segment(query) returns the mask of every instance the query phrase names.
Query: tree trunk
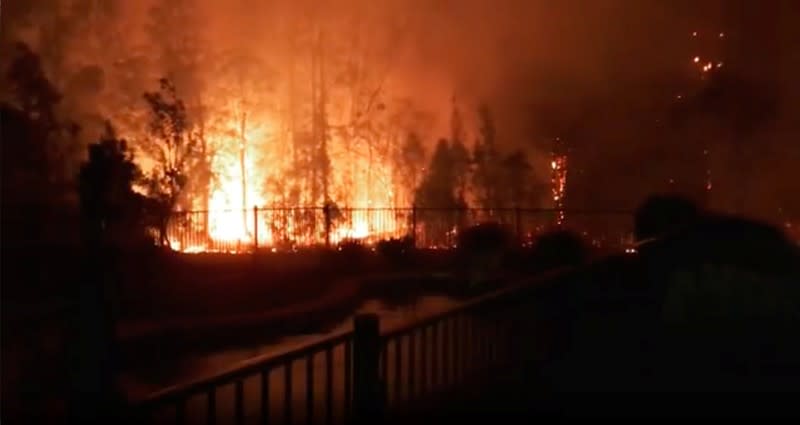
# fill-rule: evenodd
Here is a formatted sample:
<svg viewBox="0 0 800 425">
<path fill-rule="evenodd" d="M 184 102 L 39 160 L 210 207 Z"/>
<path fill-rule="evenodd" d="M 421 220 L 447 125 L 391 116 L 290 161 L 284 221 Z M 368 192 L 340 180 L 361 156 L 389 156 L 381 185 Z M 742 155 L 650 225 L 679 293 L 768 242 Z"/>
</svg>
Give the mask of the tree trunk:
<svg viewBox="0 0 800 425">
<path fill-rule="evenodd" d="M 326 206 L 330 199 L 329 194 L 329 164 L 327 146 L 327 128 L 326 105 L 326 95 L 324 57 L 323 38 L 320 32 L 319 41 L 319 88 L 319 99 L 318 112 L 319 126 L 318 130 L 320 139 L 320 156 L 322 180 L 323 202 Z"/>
<path fill-rule="evenodd" d="M 292 46 L 290 51 L 289 66 L 289 87 L 288 91 L 289 115 L 289 125 L 291 141 L 292 159 L 292 168 L 295 172 L 299 167 L 299 153 L 296 120 L 296 103 L 295 99 L 296 95 L 296 65 L 295 61 L 296 41 L 296 34 L 294 28 L 290 35 Z"/>
<path fill-rule="evenodd" d="M 240 125 L 240 158 L 241 182 L 242 210 L 243 228 L 247 230 L 247 199 L 246 156 L 246 146 L 247 142 L 246 137 L 246 113 L 242 110 Z"/>
<path fill-rule="evenodd" d="M 206 169 L 203 170 L 203 177 L 200 189 L 200 200 L 201 210 L 205 210 L 205 212 L 201 212 L 202 216 L 202 234 L 204 238 L 208 238 L 209 234 L 209 213 L 210 183 L 211 163 L 208 154 L 207 140 L 205 136 L 205 117 L 202 117 L 200 125 L 201 153 Z"/>
<path fill-rule="evenodd" d="M 310 173 L 310 199 L 312 206 L 316 206 L 318 199 L 318 174 L 317 169 L 318 165 L 316 160 L 319 140 L 318 135 L 317 99 L 318 97 L 317 74 L 318 61 L 317 53 L 317 46 L 315 41 L 311 50 L 311 127 L 311 141 L 310 158 L 311 162 Z"/>
</svg>

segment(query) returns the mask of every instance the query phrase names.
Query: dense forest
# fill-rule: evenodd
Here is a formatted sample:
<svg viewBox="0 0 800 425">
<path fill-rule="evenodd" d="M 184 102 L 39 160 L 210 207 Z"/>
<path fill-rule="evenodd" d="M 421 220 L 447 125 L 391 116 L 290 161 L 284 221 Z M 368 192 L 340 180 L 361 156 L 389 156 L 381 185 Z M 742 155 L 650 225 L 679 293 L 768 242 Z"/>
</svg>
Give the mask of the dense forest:
<svg viewBox="0 0 800 425">
<path fill-rule="evenodd" d="M 791 159 L 797 157 L 796 126 L 786 119 L 789 101 L 781 96 L 785 77 L 749 75 L 737 62 L 736 27 L 721 20 L 730 33 L 680 31 L 687 40 L 665 54 L 649 53 L 640 69 L 631 69 L 614 51 L 593 53 L 581 64 L 552 49 L 541 54 L 551 62 L 530 60 L 521 68 L 492 43 L 510 39 L 513 46 L 538 46 L 511 20 L 508 34 L 457 33 L 436 8 L 409 8 L 400 3 L 379 7 L 368 2 L 257 5 L 241 0 L 224 7 L 212 1 L 124 2 L 113 0 L 63 0 L 46 7 L 42 1 L 17 2 L 4 8 L 5 24 L 2 41 L 3 214 L 56 224 L 51 212 L 75 209 L 84 197 L 78 189 L 87 165 L 111 156 L 131 164 L 129 196 L 148 213 L 151 225 L 161 228 L 171 211 L 336 205 L 340 207 L 551 208 L 629 210 L 647 193 L 673 191 L 722 208 L 788 219 L 798 216 L 798 204 L 791 199 Z M 551 161 L 569 157 L 564 198 L 553 202 Z M 584 55 L 594 22 L 565 42 Z M 467 2 L 455 13 L 478 26 L 481 7 Z M 30 225 L 23 231 L 53 234 L 67 230 Z M 511 11 L 501 8 L 485 20 L 510 20 Z M 432 70 L 445 77 L 426 85 L 421 76 Z M 646 46 L 633 44 L 614 48 L 638 52 Z M 558 10 L 535 6 L 557 18 Z"/>
</svg>

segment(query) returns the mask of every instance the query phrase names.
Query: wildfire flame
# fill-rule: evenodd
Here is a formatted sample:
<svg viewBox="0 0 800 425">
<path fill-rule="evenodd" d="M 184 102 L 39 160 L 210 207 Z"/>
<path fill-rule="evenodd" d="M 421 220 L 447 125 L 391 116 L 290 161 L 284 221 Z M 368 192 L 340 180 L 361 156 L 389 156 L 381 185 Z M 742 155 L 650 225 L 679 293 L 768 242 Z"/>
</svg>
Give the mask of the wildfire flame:
<svg viewBox="0 0 800 425">
<path fill-rule="evenodd" d="M 320 205 L 309 205 L 299 213 L 296 205 L 287 205 L 284 196 L 286 177 L 284 173 L 290 168 L 289 157 L 281 151 L 286 143 L 264 124 L 248 130 L 244 137 L 231 136 L 230 132 L 213 137 L 211 144 L 216 147 L 211 165 L 215 181 L 206 205 L 196 197 L 192 203 L 200 210 L 189 227 L 194 230 L 204 228 L 199 222 L 207 219 L 207 231 L 201 231 L 200 242 L 188 243 L 179 237 L 170 237 L 171 249 L 186 253 L 223 251 L 235 253 L 257 248 L 275 248 L 277 244 L 308 245 L 327 243 L 337 244 L 347 240 L 358 240 L 368 243 L 381 239 L 404 236 L 404 222 L 388 210 L 396 207 L 394 194 L 398 192 L 388 157 L 374 155 L 370 163 L 352 158 L 353 153 L 340 148 L 342 141 L 332 137 L 329 154 L 331 166 L 330 191 L 338 206 L 331 211 L 329 228 L 325 229 L 325 218 Z M 279 184 L 270 186 L 268 181 L 275 181 Z"/>
<path fill-rule="evenodd" d="M 557 224 L 562 225 L 565 219 L 565 215 L 563 210 L 567 175 L 567 156 L 554 154 L 554 156 L 551 162 L 551 168 L 552 172 L 551 183 L 552 198 L 556 209 L 558 209 L 557 220 Z"/>
</svg>

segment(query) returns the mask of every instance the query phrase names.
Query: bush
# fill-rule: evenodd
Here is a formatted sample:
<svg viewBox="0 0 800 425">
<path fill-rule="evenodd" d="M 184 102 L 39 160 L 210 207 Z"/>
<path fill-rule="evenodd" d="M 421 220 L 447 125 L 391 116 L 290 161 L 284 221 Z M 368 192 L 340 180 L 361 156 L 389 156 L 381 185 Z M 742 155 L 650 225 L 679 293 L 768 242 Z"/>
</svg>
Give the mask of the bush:
<svg viewBox="0 0 800 425">
<path fill-rule="evenodd" d="M 398 238 L 394 238 L 387 240 L 380 241 L 377 245 L 377 250 L 383 258 L 387 259 L 391 263 L 395 265 L 402 265 L 408 262 L 415 247 L 413 239 L 410 237 Z"/>
<path fill-rule="evenodd" d="M 635 237 L 639 241 L 663 235 L 676 230 L 695 221 L 699 215 L 699 208 L 691 201 L 678 196 L 666 195 L 655 195 L 647 198 L 635 212 Z"/>
<path fill-rule="evenodd" d="M 463 253 L 472 254 L 479 254 L 500 253 L 505 251 L 509 246 L 512 240 L 511 235 L 503 226 L 498 223 L 491 222 L 476 225 L 468 228 L 459 233 L 458 238 L 458 250 Z"/>
<path fill-rule="evenodd" d="M 352 267 L 362 261 L 368 252 L 368 248 L 360 240 L 354 239 L 346 239 L 338 243 L 337 250 L 342 258 L 349 263 L 348 267 Z"/>
<path fill-rule="evenodd" d="M 537 238 L 532 249 L 532 265 L 538 270 L 547 270 L 560 267 L 578 265 L 586 261 L 589 255 L 589 251 L 588 246 L 582 238 L 576 234 L 567 230 L 555 230 L 543 234 Z"/>
<path fill-rule="evenodd" d="M 511 236 L 499 223 L 483 223 L 466 229 L 458 234 L 457 259 L 459 268 L 468 273 L 470 285 L 475 286 L 490 280 L 503 266 L 504 260 L 510 249 Z"/>
</svg>

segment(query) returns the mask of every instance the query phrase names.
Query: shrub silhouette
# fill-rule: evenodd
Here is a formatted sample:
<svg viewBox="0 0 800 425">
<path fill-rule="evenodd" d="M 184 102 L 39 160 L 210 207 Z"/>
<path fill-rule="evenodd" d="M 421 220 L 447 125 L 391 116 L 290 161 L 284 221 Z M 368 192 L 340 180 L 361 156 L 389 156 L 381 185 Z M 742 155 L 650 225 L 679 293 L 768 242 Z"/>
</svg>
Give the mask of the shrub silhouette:
<svg viewBox="0 0 800 425">
<path fill-rule="evenodd" d="M 636 240 L 639 241 L 663 235 L 689 224 L 699 217 L 699 209 L 693 202 L 682 197 L 670 195 L 654 195 L 647 198 L 636 210 L 634 219 L 635 235 Z"/>
<path fill-rule="evenodd" d="M 414 240 L 410 237 L 406 237 L 402 238 L 394 238 L 387 240 L 380 241 L 376 247 L 378 252 L 393 265 L 403 265 L 408 263 L 414 249 Z"/>
<path fill-rule="evenodd" d="M 484 282 L 501 269 L 510 247 L 511 237 L 504 227 L 497 223 L 483 223 L 465 229 L 458 234 L 456 260 L 461 269 L 468 272 L 470 285 L 478 285 Z"/>
<path fill-rule="evenodd" d="M 348 265 L 348 267 L 356 267 L 362 263 L 368 253 L 368 248 L 363 243 L 363 242 L 357 239 L 345 239 L 338 244 L 337 249 L 338 253 Z"/>
<path fill-rule="evenodd" d="M 458 234 L 457 245 L 458 250 L 462 253 L 475 255 L 499 253 L 504 252 L 511 242 L 511 237 L 509 233 L 500 223 L 488 222 L 469 227 Z"/>
<path fill-rule="evenodd" d="M 84 234 L 90 244 L 109 243 L 119 248 L 140 247 L 153 242 L 147 240 L 142 211 L 143 198 L 132 190 L 133 184 L 140 178 L 141 174 L 125 141 L 115 137 L 112 129 L 108 127 L 102 140 L 89 146 L 89 159 L 81 167 L 78 178 L 81 213 L 83 220 Z"/>
<path fill-rule="evenodd" d="M 533 246 L 531 258 L 533 267 L 539 271 L 551 269 L 566 266 L 578 265 L 584 262 L 588 259 L 589 251 L 588 246 L 582 238 L 573 232 L 566 230 L 555 230 L 543 234 L 537 238 Z"/>
</svg>

